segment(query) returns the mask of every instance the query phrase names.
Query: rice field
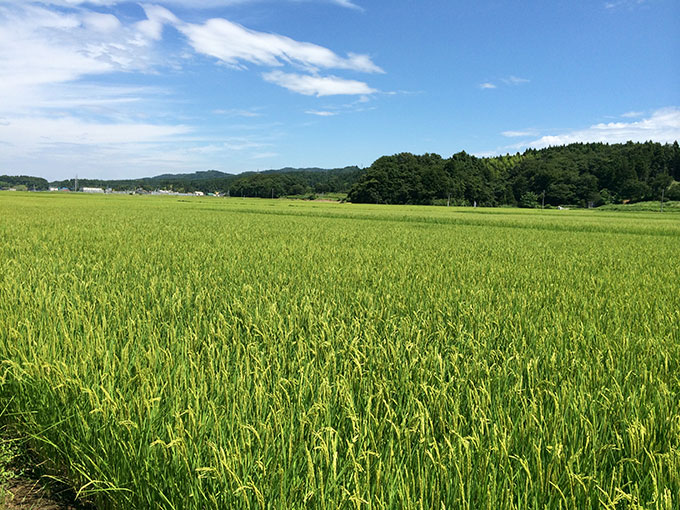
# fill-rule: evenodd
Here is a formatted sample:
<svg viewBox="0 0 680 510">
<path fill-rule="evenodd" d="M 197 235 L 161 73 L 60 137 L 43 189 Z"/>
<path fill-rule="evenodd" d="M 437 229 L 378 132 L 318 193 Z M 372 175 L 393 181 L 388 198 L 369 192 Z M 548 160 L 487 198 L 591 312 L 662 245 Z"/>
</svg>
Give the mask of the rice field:
<svg viewBox="0 0 680 510">
<path fill-rule="evenodd" d="M 498 509 L 645 508 L 669 510 L 680 507 L 680 218 L 677 214 L 378 206 L 270 200 L 0 193 L 0 407 L 5 425 L 27 440 L 52 475 L 69 480 L 81 496 L 103 509 L 313 508 L 318 509 Z"/>
</svg>

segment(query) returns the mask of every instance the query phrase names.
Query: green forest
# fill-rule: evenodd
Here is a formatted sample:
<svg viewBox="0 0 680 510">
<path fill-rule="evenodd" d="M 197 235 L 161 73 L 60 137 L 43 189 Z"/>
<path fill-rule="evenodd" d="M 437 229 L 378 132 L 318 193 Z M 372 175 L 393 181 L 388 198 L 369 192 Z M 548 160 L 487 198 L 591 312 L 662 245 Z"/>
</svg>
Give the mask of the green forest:
<svg viewBox="0 0 680 510">
<path fill-rule="evenodd" d="M 519 154 L 479 159 L 462 151 L 445 160 L 437 154 L 414 155 L 406 153 L 382 157 L 373 163 L 350 190 L 348 199 L 353 202 L 367 203 L 420 204 L 449 203 L 453 205 L 463 205 L 536 207 L 540 204 L 550 205 L 597 206 L 611 203 L 632 202 L 664 198 L 680 200 L 680 149 L 677 144 L 639 143 L 623 144 L 574 144 L 537 150 L 531 149 Z"/>
<path fill-rule="evenodd" d="M 546 206 L 596 207 L 601 205 L 664 199 L 680 201 L 680 149 L 677 141 L 671 145 L 651 142 L 618 144 L 587 143 L 528 150 L 522 153 L 492 157 L 476 157 L 461 151 L 447 159 L 435 154 L 416 155 L 404 153 L 379 158 L 370 167 L 363 169 L 356 166 L 331 169 L 312 168 L 300 169 L 288 168 L 234 175 L 213 170 L 186 174 L 166 174 L 154 177 L 126 180 L 79 179 L 79 186 L 93 186 L 122 191 L 167 189 L 178 192 L 217 192 L 230 196 L 277 198 L 287 196 L 310 197 L 327 193 L 345 193 L 349 201 L 357 203 L 466 205 L 535 207 Z M 74 179 L 48 183 L 45 179 L 27 176 L 0 176 L 0 187 L 41 191 L 50 186 L 73 189 Z"/>
</svg>

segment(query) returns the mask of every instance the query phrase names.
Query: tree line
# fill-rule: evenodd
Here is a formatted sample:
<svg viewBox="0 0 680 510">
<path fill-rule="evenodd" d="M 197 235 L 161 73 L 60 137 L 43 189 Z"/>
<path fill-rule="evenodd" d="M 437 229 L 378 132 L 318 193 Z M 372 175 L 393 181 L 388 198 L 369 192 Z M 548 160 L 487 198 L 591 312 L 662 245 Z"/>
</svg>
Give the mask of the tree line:
<svg viewBox="0 0 680 510">
<path fill-rule="evenodd" d="M 232 196 L 275 198 L 286 196 L 309 196 L 326 193 L 347 193 L 349 201 L 361 203 L 412 204 L 434 204 L 535 207 L 541 204 L 552 206 L 565 205 L 584 207 L 616 203 L 666 199 L 680 201 L 680 150 L 677 141 L 672 144 L 662 144 L 653 142 L 620 144 L 582 143 L 538 149 L 529 149 L 524 152 L 493 157 L 476 157 L 461 151 L 447 159 L 435 154 L 418 155 L 403 153 L 381 157 L 365 170 L 355 166 L 326 170 L 318 168 L 272 170 L 234 175 L 213 170 L 186 174 L 167 174 L 147 178 L 123 180 L 79 179 L 79 186 L 100 187 L 123 191 L 166 189 L 178 192 L 218 192 Z M 73 188 L 73 179 L 48 183 L 45 179 L 28 176 L 0 176 L 0 188 L 20 187 L 30 190 L 46 190 L 49 186 Z"/>
</svg>

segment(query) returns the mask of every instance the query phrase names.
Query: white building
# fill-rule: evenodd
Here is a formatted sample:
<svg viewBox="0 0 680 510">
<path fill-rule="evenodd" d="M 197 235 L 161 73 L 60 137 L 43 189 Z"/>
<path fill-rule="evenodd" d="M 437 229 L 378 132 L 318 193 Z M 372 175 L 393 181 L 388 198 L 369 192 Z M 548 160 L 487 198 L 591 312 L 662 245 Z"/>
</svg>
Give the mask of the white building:
<svg viewBox="0 0 680 510">
<path fill-rule="evenodd" d="M 98 187 L 83 187 L 82 190 L 85 193 L 104 193 L 104 191 L 102 188 Z"/>
</svg>

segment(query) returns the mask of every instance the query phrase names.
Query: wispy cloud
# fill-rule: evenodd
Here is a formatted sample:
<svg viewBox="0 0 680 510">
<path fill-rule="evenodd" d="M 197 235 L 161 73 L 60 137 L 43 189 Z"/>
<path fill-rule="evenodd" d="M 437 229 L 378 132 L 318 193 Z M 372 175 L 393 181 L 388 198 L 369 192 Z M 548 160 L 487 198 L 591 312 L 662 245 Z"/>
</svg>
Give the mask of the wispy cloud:
<svg viewBox="0 0 680 510">
<path fill-rule="evenodd" d="M 528 79 L 519 77 L 511 75 L 511 76 L 502 79 L 502 80 L 505 84 L 514 86 L 528 83 L 531 81 Z"/>
<path fill-rule="evenodd" d="M 149 71 L 159 63 L 156 55 L 151 48 L 149 38 L 134 26 L 126 26 L 113 15 L 79 10 L 72 12 L 62 12 L 27 3 L 13 8 L 0 7 L 0 94 L 3 100 L 0 104 L 0 112 L 35 112 L 51 101 L 54 105 L 57 94 L 67 90 L 72 101 L 78 100 L 72 96 L 80 90 L 74 84 L 88 77 L 95 77 L 117 72 Z M 93 84 L 82 99 L 98 97 L 101 103 L 107 101 L 120 102 L 113 92 L 117 87 L 108 86 L 101 94 Z M 122 87 L 118 87 L 123 95 L 129 95 Z"/>
<path fill-rule="evenodd" d="M 621 115 L 621 117 L 626 118 L 638 118 L 643 116 L 645 112 L 634 111 L 630 111 Z"/>
<path fill-rule="evenodd" d="M 349 52 L 344 57 L 325 47 L 313 43 L 298 41 L 284 35 L 255 31 L 223 18 L 212 18 L 201 24 L 182 22 L 166 9 L 158 6 L 144 6 L 148 20 L 137 25 L 150 38 L 159 38 L 164 24 L 171 24 L 184 35 L 193 49 L 198 53 L 210 56 L 229 66 L 243 70 L 249 64 L 262 67 L 279 68 L 289 65 L 305 70 L 308 74 L 289 73 L 275 70 L 261 74 L 265 80 L 301 94 L 318 96 L 345 94 L 371 94 L 377 91 L 361 81 L 345 79 L 335 76 L 318 76 L 319 71 L 323 69 L 345 70 L 368 73 L 384 73 L 383 69 L 376 65 L 368 55 Z"/>
<path fill-rule="evenodd" d="M 75 172 L 92 176 L 119 176 L 126 172 L 134 173 L 214 167 L 214 161 L 240 161 L 248 168 L 250 158 L 275 157 L 276 138 L 283 136 L 275 122 L 257 126 L 250 121 L 262 115 L 258 108 L 230 108 L 228 94 L 219 108 L 213 109 L 210 127 L 199 125 L 197 118 L 181 119 L 167 103 L 182 100 L 171 87 L 129 86 L 118 78 L 129 76 L 133 83 L 141 73 L 149 76 L 182 69 L 190 55 L 206 55 L 236 69 L 259 68 L 255 76 L 307 96 L 357 95 L 363 98 L 378 92 L 365 82 L 336 76 L 345 71 L 373 74 L 385 72 L 366 54 L 349 52 L 341 54 L 323 46 L 274 33 L 259 32 L 222 18 L 188 23 L 167 8 L 175 6 L 179 12 L 248 2 L 252 0 L 208 0 L 204 1 L 160 0 L 154 4 L 142 4 L 143 14 L 135 19 L 107 7 L 126 2 L 114 0 L 0 0 L 0 146 L 0 167 L 6 171 L 37 172 L 51 179 Z M 348 0 L 305 0 L 361 10 L 358 4 Z M 180 33 L 180 45 L 164 46 L 170 26 Z M 219 117 L 245 119 L 240 127 L 221 124 Z M 224 136 L 224 131 L 253 134 L 246 136 Z M 308 110 L 320 112 L 334 112 L 326 107 Z M 116 81 L 102 85 L 114 73 Z"/>
<path fill-rule="evenodd" d="M 512 75 L 504 78 L 502 78 L 498 81 L 507 86 L 516 86 L 528 83 L 531 81 L 528 79 L 519 77 Z M 479 84 L 479 88 L 485 90 L 495 89 L 499 87 L 496 83 L 489 81 Z"/>
<path fill-rule="evenodd" d="M 627 8 L 632 9 L 636 7 L 642 6 L 642 5 L 647 3 L 647 0 L 614 0 L 612 1 L 608 1 L 603 4 L 606 9 Z"/>
<path fill-rule="evenodd" d="M 71 116 L 57 118 L 43 117 L 5 117 L 5 121 L 0 127 L 0 139 L 11 144 L 16 147 L 30 150 L 54 144 L 71 144 L 86 145 L 109 144 L 142 143 L 165 141 L 174 136 L 187 134 L 191 131 L 190 127 L 182 125 L 164 125 L 141 123 L 90 122 Z"/>
<path fill-rule="evenodd" d="M 349 0 L 331 0 L 331 2 L 340 6 L 360 11 L 363 11 L 364 9 L 355 3 Z"/>
<path fill-rule="evenodd" d="M 243 69 L 245 62 L 260 66 L 279 67 L 285 64 L 294 64 L 310 70 L 325 69 L 341 69 L 372 73 L 384 73 L 382 69 L 374 63 L 368 55 L 348 53 L 346 57 L 341 57 L 329 49 L 312 43 L 298 41 L 282 35 L 255 31 L 223 18 L 213 18 L 202 24 L 192 24 L 176 23 L 177 28 L 186 36 L 195 51 L 216 58 L 226 64 Z"/>
<path fill-rule="evenodd" d="M 617 122 L 596 124 L 587 128 L 566 132 L 561 134 L 544 136 L 525 145 L 539 148 L 550 146 L 582 142 L 623 143 L 630 141 L 638 142 L 653 141 L 664 143 L 669 143 L 680 140 L 680 108 L 670 107 L 655 111 L 649 117 L 633 122 Z"/>
<path fill-rule="evenodd" d="M 327 117 L 334 116 L 338 115 L 338 112 L 323 110 L 308 110 L 304 112 L 307 114 L 323 117 Z"/>
<path fill-rule="evenodd" d="M 323 95 L 329 84 L 338 82 L 343 79 L 332 76 L 323 79 L 316 76 L 321 69 L 332 69 L 371 73 L 385 73 L 367 54 L 349 53 L 342 57 L 328 48 L 312 43 L 298 41 L 283 35 L 255 31 L 223 18 L 211 19 L 202 24 L 185 23 L 167 9 L 158 5 L 142 5 L 147 18 L 124 26 L 122 21 L 113 15 L 79 9 L 72 11 L 46 8 L 30 2 L 21 3 L 9 1 L 12 8 L 0 6 L 0 95 L 6 104 L 17 105 L 23 100 L 29 104 L 39 91 L 33 89 L 59 83 L 73 82 L 87 76 L 102 75 L 119 71 L 148 71 L 159 65 L 167 64 L 152 45 L 162 38 L 164 26 L 171 25 L 184 34 L 191 48 L 198 53 L 214 57 L 222 63 L 244 70 L 248 64 L 272 68 L 281 68 L 288 65 L 310 72 L 306 82 L 322 81 L 326 84 L 315 95 Z M 353 83 L 354 89 L 369 94 L 376 91 L 365 84 L 360 88 L 351 80 L 345 80 L 344 90 Z M 83 3 L 77 0 L 64 0 L 53 4 L 73 6 Z M 117 2 L 101 0 L 96 5 L 109 5 Z M 268 80 L 277 83 L 283 80 L 279 77 Z M 285 86 L 293 91 L 300 87 Z"/>
<path fill-rule="evenodd" d="M 267 0 L 202 0 L 199 2 L 195 0 L 157 0 L 155 4 L 160 4 L 175 7 L 198 9 L 210 9 L 222 7 L 227 7 L 242 4 L 259 3 Z M 74 7 L 86 4 L 101 7 L 106 7 L 129 2 L 129 0 L 40 0 L 41 4 L 65 7 Z M 332 4 L 346 8 L 361 11 L 365 10 L 361 6 L 349 0 L 286 0 L 292 2 L 306 1 Z M 1 0 L 5 3 L 10 4 L 10 3 L 19 4 L 26 3 L 26 0 Z"/>
<path fill-rule="evenodd" d="M 263 114 L 257 111 L 245 109 L 216 109 L 211 112 L 216 115 L 221 115 L 229 117 L 241 117 L 250 118 L 261 117 Z"/>
<path fill-rule="evenodd" d="M 305 75 L 294 73 L 287 73 L 280 71 L 272 71 L 263 74 L 263 78 L 267 81 L 276 84 L 294 92 L 306 95 L 318 97 L 336 95 L 365 95 L 377 92 L 365 83 L 360 81 L 341 78 L 334 76 L 325 76 Z"/>
<path fill-rule="evenodd" d="M 260 153 L 252 154 L 251 159 L 268 159 L 273 158 L 279 156 L 279 154 L 275 152 L 262 152 Z"/>
<path fill-rule="evenodd" d="M 522 130 L 512 131 L 514 130 L 507 131 L 503 131 L 501 134 L 506 137 L 518 137 L 535 136 L 539 133 L 535 130 L 531 129 L 529 130 Z"/>
</svg>

